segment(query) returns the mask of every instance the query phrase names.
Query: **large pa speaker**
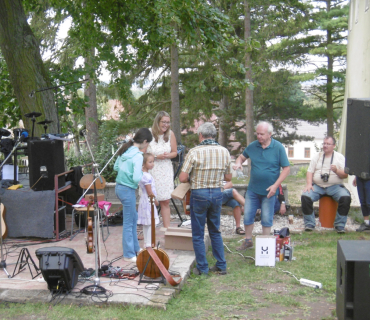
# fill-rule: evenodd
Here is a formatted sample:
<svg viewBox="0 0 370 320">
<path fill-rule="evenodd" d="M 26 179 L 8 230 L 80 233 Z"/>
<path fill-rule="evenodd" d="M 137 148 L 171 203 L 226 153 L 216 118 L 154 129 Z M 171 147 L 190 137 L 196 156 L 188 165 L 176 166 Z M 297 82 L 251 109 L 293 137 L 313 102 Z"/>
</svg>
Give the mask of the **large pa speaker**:
<svg viewBox="0 0 370 320">
<path fill-rule="evenodd" d="M 370 99 L 357 99 L 347 98 L 347 128 L 346 135 L 345 172 L 351 175 L 355 175 L 366 179 L 370 179 Z"/>
<path fill-rule="evenodd" d="M 54 190 L 54 176 L 65 171 L 64 162 L 64 156 L 63 141 L 59 140 L 33 140 L 28 142 L 29 173 L 29 183 L 33 190 L 37 191 L 50 190 Z M 65 186 L 65 177 L 64 175 L 58 178 L 58 186 Z"/>
<path fill-rule="evenodd" d="M 40 267 L 44 280 L 47 282 L 49 291 L 69 291 L 74 288 L 78 280 L 78 276 L 84 269 L 83 263 L 77 253 L 73 249 L 64 247 L 47 247 L 36 250 L 36 255 L 39 260 L 39 269 Z"/>
<path fill-rule="evenodd" d="M 370 249 L 370 241 L 356 240 L 339 240 L 337 244 L 337 280 L 336 303 L 336 311 L 338 320 L 368 320 L 370 315 Z"/>
</svg>

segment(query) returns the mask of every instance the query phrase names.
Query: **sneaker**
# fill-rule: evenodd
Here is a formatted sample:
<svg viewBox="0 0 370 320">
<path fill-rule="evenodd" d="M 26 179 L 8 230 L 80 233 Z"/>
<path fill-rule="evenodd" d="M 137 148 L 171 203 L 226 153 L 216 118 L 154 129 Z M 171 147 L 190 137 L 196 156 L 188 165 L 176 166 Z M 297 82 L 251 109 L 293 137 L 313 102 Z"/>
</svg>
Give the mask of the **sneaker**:
<svg viewBox="0 0 370 320">
<path fill-rule="evenodd" d="M 345 231 L 344 227 L 335 226 L 335 229 L 337 233 L 345 233 Z"/>
<path fill-rule="evenodd" d="M 370 225 L 364 224 L 366 223 L 362 223 L 358 229 L 356 229 L 357 232 L 368 231 L 370 231 Z"/>
<path fill-rule="evenodd" d="M 309 226 L 305 226 L 305 231 L 309 232 L 314 230 L 315 228 L 316 227 Z"/>
<path fill-rule="evenodd" d="M 194 269 L 193 267 L 193 274 L 198 276 L 203 275 L 208 276 L 208 274 L 206 273 L 202 273 L 199 269 L 195 267 Z"/>
<path fill-rule="evenodd" d="M 222 270 L 216 266 L 214 266 L 209 269 L 212 272 L 218 273 L 220 275 L 225 275 L 227 274 L 227 270 Z"/>
<path fill-rule="evenodd" d="M 137 259 L 135 255 L 134 257 L 130 258 L 125 258 L 124 256 L 123 260 L 127 262 L 134 262 L 135 263 Z"/>
<path fill-rule="evenodd" d="M 252 239 L 245 239 L 242 244 L 241 246 L 236 248 L 237 251 L 242 251 L 248 249 L 252 249 L 253 247 L 253 243 Z"/>
</svg>

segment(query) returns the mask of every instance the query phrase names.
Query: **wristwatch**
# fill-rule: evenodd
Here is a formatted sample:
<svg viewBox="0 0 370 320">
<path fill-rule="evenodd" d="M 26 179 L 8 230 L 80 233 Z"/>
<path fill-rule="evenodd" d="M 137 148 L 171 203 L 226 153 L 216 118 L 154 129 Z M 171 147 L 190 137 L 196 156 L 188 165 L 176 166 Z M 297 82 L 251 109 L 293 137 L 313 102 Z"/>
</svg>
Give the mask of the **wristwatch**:
<svg viewBox="0 0 370 320">
<path fill-rule="evenodd" d="M 286 202 L 284 201 L 282 201 L 281 204 L 286 204 Z"/>
<path fill-rule="evenodd" d="M 156 156 L 155 154 L 154 159 L 157 159 L 157 155 Z"/>
</svg>

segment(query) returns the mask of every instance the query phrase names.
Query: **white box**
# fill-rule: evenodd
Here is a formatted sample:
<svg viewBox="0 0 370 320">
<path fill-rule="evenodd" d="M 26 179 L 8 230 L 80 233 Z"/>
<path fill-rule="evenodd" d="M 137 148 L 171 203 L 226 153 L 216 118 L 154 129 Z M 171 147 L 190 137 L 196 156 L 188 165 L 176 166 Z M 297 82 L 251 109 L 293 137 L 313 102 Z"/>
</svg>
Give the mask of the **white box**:
<svg viewBox="0 0 370 320">
<path fill-rule="evenodd" d="M 272 235 L 258 235 L 255 239 L 255 265 L 258 266 L 275 266 L 276 243 L 276 237 Z"/>
</svg>

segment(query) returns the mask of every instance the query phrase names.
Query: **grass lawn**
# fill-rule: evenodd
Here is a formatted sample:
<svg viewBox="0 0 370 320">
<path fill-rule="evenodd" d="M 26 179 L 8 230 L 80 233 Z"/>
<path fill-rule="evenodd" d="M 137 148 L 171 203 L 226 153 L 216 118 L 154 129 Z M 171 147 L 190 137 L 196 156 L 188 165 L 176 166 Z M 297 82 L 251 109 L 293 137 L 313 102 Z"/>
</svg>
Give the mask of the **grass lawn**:
<svg viewBox="0 0 370 320">
<path fill-rule="evenodd" d="M 334 232 L 328 231 L 321 233 L 315 232 L 292 235 L 295 261 L 287 262 L 278 262 L 275 268 L 265 267 L 255 267 L 253 259 L 245 258 L 236 253 L 229 253 L 225 249 L 228 266 L 228 274 L 223 276 L 213 275 L 209 277 L 192 275 L 180 294 L 169 302 L 166 311 L 148 307 L 140 308 L 131 306 L 98 304 L 90 306 L 41 304 L 23 303 L 7 303 L 4 297 L 0 302 L 0 319 L 7 319 L 183 319 L 293 319 L 335 319 L 336 267 L 336 260 L 337 240 L 370 240 L 370 233 L 347 233 L 341 236 Z M 292 275 L 299 279 L 304 278 L 323 283 L 323 290 L 318 290 L 300 285 Z M 240 238 L 227 238 L 224 243 L 234 252 Z M 208 259 L 211 267 L 216 262 L 209 250 Z M 244 255 L 254 256 L 254 249 L 244 252 Z"/>
</svg>

